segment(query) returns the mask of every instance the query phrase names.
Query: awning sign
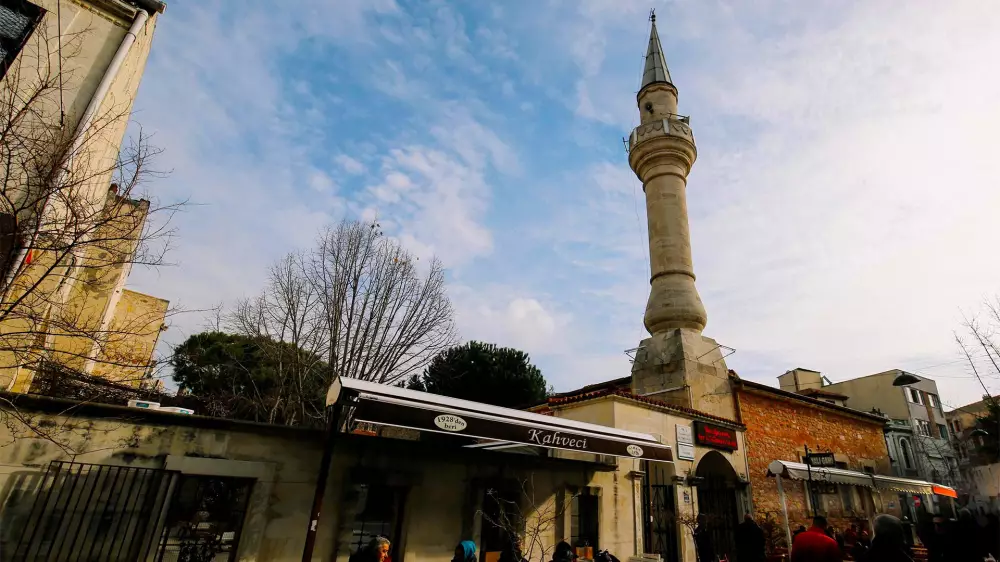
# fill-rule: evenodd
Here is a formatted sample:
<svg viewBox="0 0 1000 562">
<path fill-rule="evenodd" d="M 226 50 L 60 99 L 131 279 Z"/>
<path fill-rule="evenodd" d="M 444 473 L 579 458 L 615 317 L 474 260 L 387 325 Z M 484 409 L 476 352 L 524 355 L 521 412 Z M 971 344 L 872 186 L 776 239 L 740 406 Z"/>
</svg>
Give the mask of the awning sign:
<svg viewBox="0 0 1000 562">
<path fill-rule="evenodd" d="M 456 413 L 398 403 L 393 403 L 362 397 L 358 402 L 354 415 L 355 421 L 409 428 L 419 430 L 462 435 L 470 437 L 588 453 L 661 461 L 673 461 L 671 447 L 657 443 L 611 437 L 584 431 L 574 431 L 531 423 L 522 423 L 470 412 Z"/>
</svg>

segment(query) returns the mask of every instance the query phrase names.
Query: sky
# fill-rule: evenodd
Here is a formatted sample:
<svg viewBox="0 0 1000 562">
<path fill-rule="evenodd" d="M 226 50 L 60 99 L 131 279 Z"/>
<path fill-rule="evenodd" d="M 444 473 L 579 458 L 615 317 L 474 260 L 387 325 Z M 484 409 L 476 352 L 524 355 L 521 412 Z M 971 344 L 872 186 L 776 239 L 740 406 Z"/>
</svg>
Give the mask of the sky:
<svg viewBox="0 0 1000 562">
<path fill-rule="evenodd" d="M 379 0 L 315 0 L 231 2 L 177 0 L 161 15 L 133 117 L 164 151 L 157 166 L 170 174 L 148 185 L 149 195 L 162 203 L 191 201 L 175 219 L 169 267 L 134 270 L 130 287 L 167 299 L 184 313 L 172 317 L 159 352 L 207 326 L 206 310 L 260 291 L 268 265 L 288 252 L 309 246 L 322 226 L 345 218 L 378 219 L 384 230 L 419 256 L 437 255 L 444 263 L 461 336 L 524 349 L 559 392 L 629 374 L 628 350 L 647 335 L 642 324 L 649 274 L 643 194 L 621 142 L 639 122 L 635 103 L 649 31 L 648 12 L 654 7 L 667 62 L 697 140 L 698 157 L 688 181 L 688 199 L 697 285 L 709 315 L 705 335 L 736 351 L 726 361 L 742 377 L 770 384 L 795 366 L 818 370 L 835 382 L 897 367 L 937 379 L 945 407 L 977 401 L 984 392 L 959 354 L 954 335 L 1000 288 L 995 219 L 999 211 L 1000 75 L 993 70 L 1000 47 L 1000 11 L 992 0 L 839 1 L 549 0 L 494 2 Z M 1000 391 L 1000 377 L 986 378 L 990 391 Z"/>
</svg>

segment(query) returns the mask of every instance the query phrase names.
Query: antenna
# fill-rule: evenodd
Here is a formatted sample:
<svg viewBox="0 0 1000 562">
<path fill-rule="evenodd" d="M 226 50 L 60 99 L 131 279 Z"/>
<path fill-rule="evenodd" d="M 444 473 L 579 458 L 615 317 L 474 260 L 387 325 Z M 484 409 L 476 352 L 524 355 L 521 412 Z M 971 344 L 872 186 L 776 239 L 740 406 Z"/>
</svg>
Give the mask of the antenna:
<svg viewBox="0 0 1000 562">
<path fill-rule="evenodd" d="M 655 13 L 655 9 L 652 9 L 650 10 L 649 21 L 652 22 L 654 25 L 655 23 L 656 18 Z"/>
<path fill-rule="evenodd" d="M 627 155 L 630 152 L 628 142 L 626 138 L 627 137 L 622 137 L 622 140 L 625 152 Z"/>
</svg>

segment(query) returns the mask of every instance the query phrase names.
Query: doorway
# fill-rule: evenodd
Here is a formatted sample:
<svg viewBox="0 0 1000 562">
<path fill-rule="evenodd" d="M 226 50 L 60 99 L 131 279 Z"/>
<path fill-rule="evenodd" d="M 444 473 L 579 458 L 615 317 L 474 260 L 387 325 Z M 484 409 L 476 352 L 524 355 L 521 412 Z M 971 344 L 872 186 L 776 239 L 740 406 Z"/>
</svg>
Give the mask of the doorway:
<svg viewBox="0 0 1000 562">
<path fill-rule="evenodd" d="M 735 559 L 735 531 L 739 515 L 738 507 L 739 479 L 731 464 L 723 455 L 716 451 L 710 451 L 699 462 L 696 471 L 696 483 L 699 515 L 706 515 L 709 532 L 717 554 L 720 558 L 724 555 L 731 559 Z"/>
<path fill-rule="evenodd" d="M 652 461 L 643 461 L 643 470 L 646 476 L 642 491 L 643 541 L 645 553 L 659 554 L 664 562 L 679 562 L 678 527 L 676 519 L 676 495 L 672 479 L 663 463 Z"/>
</svg>

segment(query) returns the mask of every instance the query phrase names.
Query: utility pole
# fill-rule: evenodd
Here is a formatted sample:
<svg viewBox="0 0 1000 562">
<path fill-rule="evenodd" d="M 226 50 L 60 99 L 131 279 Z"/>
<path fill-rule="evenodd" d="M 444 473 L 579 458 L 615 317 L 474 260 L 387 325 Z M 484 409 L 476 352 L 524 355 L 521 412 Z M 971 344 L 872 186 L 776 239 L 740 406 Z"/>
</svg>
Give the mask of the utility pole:
<svg viewBox="0 0 1000 562">
<path fill-rule="evenodd" d="M 808 485 L 809 498 L 812 509 L 813 517 L 815 518 L 817 514 L 816 499 L 814 492 L 813 483 L 811 476 L 811 462 L 810 453 L 807 445 L 804 444 L 806 467 L 807 465 Z"/>
</svg>

